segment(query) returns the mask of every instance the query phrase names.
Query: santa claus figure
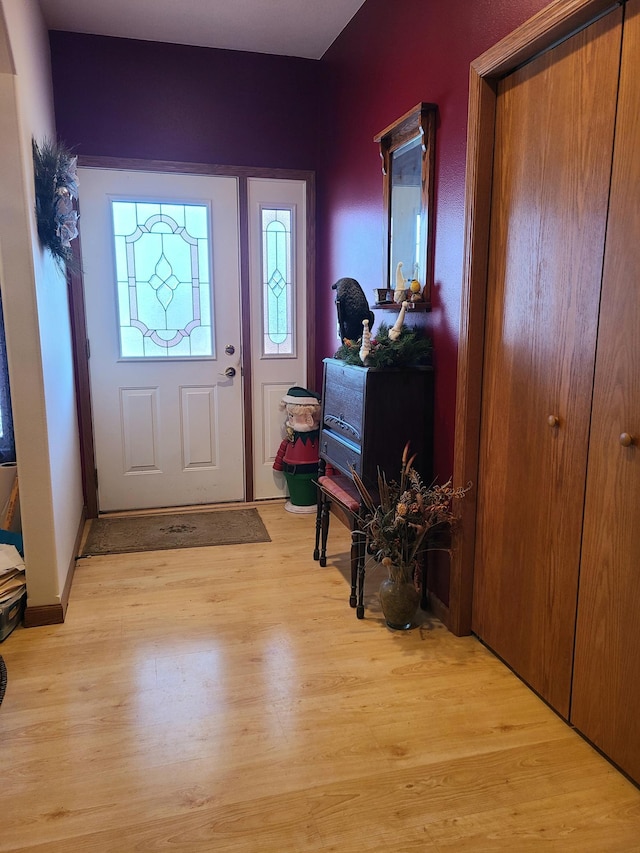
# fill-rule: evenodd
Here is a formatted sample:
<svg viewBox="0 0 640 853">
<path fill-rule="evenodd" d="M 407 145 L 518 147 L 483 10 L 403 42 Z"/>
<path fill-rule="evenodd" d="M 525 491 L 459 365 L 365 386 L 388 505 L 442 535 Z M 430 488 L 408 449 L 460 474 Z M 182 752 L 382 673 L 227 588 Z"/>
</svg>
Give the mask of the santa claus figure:
<svg viewBox="0 0 640 853">
<path fill-rule="evenodd" d="M 286 409 L 287 419 L 285 424 L 286 436 L 281 443 L 273 465 L 274 470 L 283 472 L 289 489 L 290 499 L 285 506 L 288 511 L 298 513 L 310 513 L 316 510 L 316 494 L 315 481 L 317 477 L 320 415 L 320 397 L 316 393 L 294 385 L 281 400 L 281 408 Z"/>
</svg>

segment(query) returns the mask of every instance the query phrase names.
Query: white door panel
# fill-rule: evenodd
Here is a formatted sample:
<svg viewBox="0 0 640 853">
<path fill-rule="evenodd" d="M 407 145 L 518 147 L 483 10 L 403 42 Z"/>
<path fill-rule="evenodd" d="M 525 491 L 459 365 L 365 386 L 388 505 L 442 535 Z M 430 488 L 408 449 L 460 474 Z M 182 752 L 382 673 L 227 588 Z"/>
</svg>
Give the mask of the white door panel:
<svg viewBox="0 0 640 853">
<path fill-rule="evenodd" d="M 122 435 L 124 459 L 124 472 L 160 471 L 160 456 L 157 439 L 158 435 L 158 411 L 157 388 L 134 389 L 120 388 L 120 431 Z"/>
</svg>

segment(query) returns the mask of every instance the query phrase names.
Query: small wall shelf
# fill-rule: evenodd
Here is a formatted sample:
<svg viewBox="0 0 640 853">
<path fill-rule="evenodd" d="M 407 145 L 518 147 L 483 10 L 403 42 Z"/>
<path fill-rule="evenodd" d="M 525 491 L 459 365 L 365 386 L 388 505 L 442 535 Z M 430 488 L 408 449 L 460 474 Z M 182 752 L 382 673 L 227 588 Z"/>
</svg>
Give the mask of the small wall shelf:
<svg viewBox="0 0 640 853">
<path fill-rule="evenodd" d="M 390 302 L 391 303 L 382 303 L 369 305 L 372 310 L 379 310 L 388 311 L 394 313 L 399 313 L 402 304 Z M 431 312 L 431 304 L 423 301 L 424 302 L 413 303 L 409 303 L 407 310 L 407 313 L 414 312 Z"/>
</svg>

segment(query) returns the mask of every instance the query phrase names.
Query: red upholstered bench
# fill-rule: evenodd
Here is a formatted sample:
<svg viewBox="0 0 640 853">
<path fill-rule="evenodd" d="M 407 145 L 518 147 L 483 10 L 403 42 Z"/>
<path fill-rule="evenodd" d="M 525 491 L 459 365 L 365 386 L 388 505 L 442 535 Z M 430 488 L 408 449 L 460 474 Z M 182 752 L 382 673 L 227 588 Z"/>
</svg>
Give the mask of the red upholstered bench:
<svg viewBox="0 0 640 853">
<path fill-rule="evenodd" d="M 326 566 L 326 547 L 328 535 L 330 511 L 334 513 L 351 531 L 351 545 L 350 558 L 351 582 L 350 605 L 356 609 L 356 614 L 359 619 L 364 618 L 364 606 L 363 602 L 365 569 L 366 537 L 361 528 L 361 503 L 359 494 L 351 479 L 345 475 L 335 472 L 327 465 L 327 472 L 319 477 L 317 483 L 317 507 L 315 547 L 313 557 L 322 567 Z"/>
</svg>

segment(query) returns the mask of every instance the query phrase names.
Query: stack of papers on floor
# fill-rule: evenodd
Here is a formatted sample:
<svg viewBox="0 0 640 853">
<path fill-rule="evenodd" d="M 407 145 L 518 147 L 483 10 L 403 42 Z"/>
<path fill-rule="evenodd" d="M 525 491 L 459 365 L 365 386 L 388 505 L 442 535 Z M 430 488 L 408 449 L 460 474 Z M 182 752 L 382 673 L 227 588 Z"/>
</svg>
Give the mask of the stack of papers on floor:
<svg viewBox="0 0 640 853">
<path fill-rule="evenodd" d="M 26 588 L 25 567 L 18 551 L 13 545 L 0 544 L 0 606 L 4 602 L 15 597 L 20 591 L 24 592 Z"/>
<path fill-rule="evenodd" d="M 21 556 L 14 545 L 0 544 L 0 643 L 8 636 L 20 621 L 23 611 L 26 598 L 26 589 L 25 568 Z"/>
</svg>

